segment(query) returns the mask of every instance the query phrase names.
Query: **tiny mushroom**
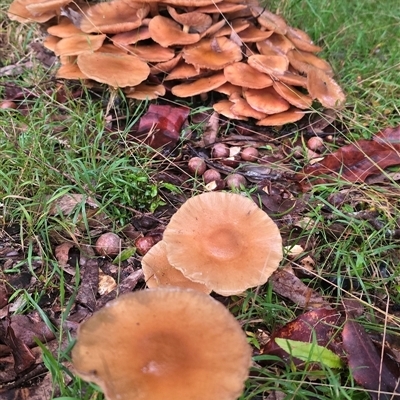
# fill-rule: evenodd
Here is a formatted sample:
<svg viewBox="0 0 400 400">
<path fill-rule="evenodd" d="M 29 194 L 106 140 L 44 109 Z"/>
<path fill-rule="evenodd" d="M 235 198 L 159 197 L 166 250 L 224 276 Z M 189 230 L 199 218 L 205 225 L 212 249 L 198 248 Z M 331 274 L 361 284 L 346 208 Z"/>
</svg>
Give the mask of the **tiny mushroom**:
<svg viewBox="0 0 400 400">
<path fill-rule="evenodd" d="M 84 379 L 98 384 L 104 392 L 107 400 L 130 400 L 135 399 L 158 400 L 170 400 L 185 399 L 208 400 L 214 398 L 221 400 L 237 400 L 244 388 L 244 383 L 248 376 L 251 360 L 251 349 L 239 324 L 233 316 L 222 304 L 206 294 L 193 290 L 173 288 L 160 288 L 138 291 L 123 295 L 108 304 L 79 326 L 76 344 L 72 351 L 72 361 L 75 372 Z"/>
<path fill-rule="evenodd" d="M 173 216 L 164 233 L 164 238 L 167 248 L 167 255 L 169 262 L 191 280 L 202 283 L 217 293 L 227 296 L 241 293 L 248 288 L 264 284 L 272 273 L 277 269 L 282 258 L 282 239 L 278 228 L 271 218 L 264 212 L 250 199 L 238 194 L 219 192 L 202 193 L 187 200 Z"/>
<path fill-rule="evenodd" d="M 174 268 L 168 261 L 166 250 L 166 246 L 164 241 L 161 241 L 156 244 L 143 256 L 142 263 L 142 268 L 147 286 L 148 288 L 167 287 L 177 287 L 196 290 L 208 294 L 212 291 L 203 284 L 194 282 L 185 277 L 182 272 Z"/>
</svg>

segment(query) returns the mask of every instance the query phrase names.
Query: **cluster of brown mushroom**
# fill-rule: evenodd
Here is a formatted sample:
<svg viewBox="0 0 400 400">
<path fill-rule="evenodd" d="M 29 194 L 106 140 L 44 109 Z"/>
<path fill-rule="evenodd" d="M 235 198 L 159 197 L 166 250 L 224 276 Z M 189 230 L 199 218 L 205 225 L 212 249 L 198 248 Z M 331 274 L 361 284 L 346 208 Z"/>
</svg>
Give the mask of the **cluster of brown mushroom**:
<svg viewBox="0 0 400 400">
<path fill-rule="evenodd" d="M 8 15 L 11 19 L 23 22 L 32 21 L 50 24 L 44 45 L 58 55 L 61 65 L 57 73 L 58 78 L 73 79 L 89 79 L 123 89 L 127 97 L 140 100 L 157 98 L 165 95 L 167 88 L 177 97 L 203 96 L 211 91 L 222 93 L 226 98 L 214 104 L 214 110 L 229 118 L 244 120 L 254 117 L 258 125 L 280 125 L 301 119 L 305 110 L 311 109 L 314 99 L 327 108 L 336 108 L 344 104 L 345 97 L 340 87 L 332 78 L 333 72 L 330 64 L 314 55 L 322 49 L 313 44 L 309 36 L 302 31 L 288 26 L 283 18 L 259 6 L 256 1 L 220 0 L 148 0 L 141 2 L 126 0 L 117 0 L 90 5 L 69 0 L 14 0 L 9 9 Z"/>
<path fill-rule="evenodd" d="M 157 243 L 142 259 L 142 266 L 148 287 L 176 286 L 194 289 L 207 293 L 214 292 L 227 296 L 241 293 L 249 288 L 264 284 L 273 272 L 277 269 L 282 258 L 282 239 L 278 228 L 271 218 L 250 199 L 238 194 L 222 192 L 207 192 L 191 198 L 174 214 L 164 233 L 163 240 Z"/>
</svg>

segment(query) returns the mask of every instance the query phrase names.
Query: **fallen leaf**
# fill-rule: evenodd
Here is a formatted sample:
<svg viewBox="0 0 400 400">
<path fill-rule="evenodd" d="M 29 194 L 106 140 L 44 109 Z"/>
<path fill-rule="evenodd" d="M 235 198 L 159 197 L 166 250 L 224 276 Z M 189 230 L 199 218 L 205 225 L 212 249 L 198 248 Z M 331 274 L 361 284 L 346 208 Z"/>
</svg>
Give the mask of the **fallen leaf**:
<svg viewBox="0 0 400 400">
<path fill-rule="evenodd" d="M 136 136 L 147 144 L 156 149 L 163 147 L 166 145 L 175 146 L 179 139 L 182 128 L 190 112 L 190 108 L 180 107 L 176 107 L 165 105 L 150 104 L 148 111 L 140 118 L 139 125 L 137 129 Z"/>
<path fill-rule="evenodd" d="M 400 126 L 393 128 L 387 128 L 374 136 L 372 140 L 359 140 L 349 145 L 343 146 L 333 153 L 323 158 L 320 162 L 306 166 L 298 176 L 303 191 L 309 190 L 312 185 L 325 183 L 338 178 L 348 182 L 364 182 L 369 176 L 381 174 L 384 169 L 390 166 L 400 165 Z"/>
<path fill-rule="evenodd" d="M 400 398 L 400 395 L 395 395 L 395 393 L 400 393 L 400 386 L 399 384 L 400 376 L 393 374 L 386 364 L 385 360 L 381 360 L 381 356 L 363 327 L 357 321 L 348 320 L 345 325 L 342 333 L 343 341 L 343 347 L 347 353 L 348 363 L 349 367 L 356 382 L 368 390 L 371 390 L 370 394 L 373 399 L 380 400 L 387 400 L 395 398 Z"/>
<path fill-rule="evenodd" d="M 278 294 L 289 299 L 303 308 L 313 309 L 314 308 L 319 308 L 330 304 L 319 294 L 312 289 L 308 287 L 295 275 L 285 270 L 280 270 L 273 273 L 269 280 L 273 290 Z"/>
<path fill-rule="evenodd" d="M 271 339 L 261 350 L 262 354 L 274 355 L 280 357 L 284 362 L 289 364 L 293 363 L 298 368 L 304 367 L 305 361 L 315 361 L 313 357 L 304 359 L 306 350 L 310 350 L 309 344 L 315 345 L 321 348 L 325 348 L 329 350 L 339 358 L 344 355 L 339 338 L 340 321 L 342 317 L 341 313 L 331 308 L 319 308 L 319 309 L 306 312 L 277 330 L 271 335 Z M 281 341 L 275 339 L 283 339 L 303 343 L 303 349 L 299 349 L 302 345 L 296 345 L 296 351 L 285 351 L 289 348 Z M 326 353 L 326 361 L 331 365 L 337 365 L 337 359 L 330 358 L 330 353 Z M 287 345 L 294 345 L 290 341 Z"/>
</svg>

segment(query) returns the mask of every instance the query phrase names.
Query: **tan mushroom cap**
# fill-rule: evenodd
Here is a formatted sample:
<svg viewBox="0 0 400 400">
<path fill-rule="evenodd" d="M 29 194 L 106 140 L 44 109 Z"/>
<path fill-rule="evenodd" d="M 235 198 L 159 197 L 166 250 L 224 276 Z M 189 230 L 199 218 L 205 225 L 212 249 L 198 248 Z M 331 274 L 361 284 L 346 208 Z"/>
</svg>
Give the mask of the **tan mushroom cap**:
<svg viewBox="0 0 400 400">
<path fill-rule="evenodd" d="M 294 107 L 293 107 L 288 110 L 283 112 L 272 115 L 267 116 L 263 119 L 259 120 L 255 125 L 264 126 L 280 126 L 285 124 L 292 123 L 299 121 L 304 115 L 304 111 L 302 111 Z"/>
<path fill-rule="evenodd" d="M 200 40 L 200 35 L 197 33 L 188 33 L 183 31 L 180 25 L 176 22 L 168 18 L 164 17 L 159 14 L 151 19 L 148 27 L 150 32 L 151 38 L 157 43 L 164 47 L 168 47 L 174 45 L 188 45 L 196 43 Z"/>
<path fill-rule="evenodd" d="M 160 96 L 164 96 L 166 91 L 166 90 L 163 84 L 155 85 L 142 83 L 132 88 L 127 88 L 124 90 L 126 97 L 138 100 L 151 100 L 156 99 Z"/>
<path fill-rule="evenodd" d="M 223 20 L 218 21 L 212 25 L 205 31 L 200 34 L 201 38 L 206 37 L 211 37 L 217 32 L 226 24 L 226 20 L 225 19 L 221 19 Z"/>
<path fill-rule="evenodd" d="M 313 102 L 311 97 L 299 91 L 293 87 L 289 85 L 277 81 L 273 83 L 273 87 L 278 94 L 292 105 L 298 108 L 303 109 L 307 109 L 311 108 Z"/>
<path fill-rule="evenodd" d="M 127 45 L 123 46 L 117 45 L 117 46 L 127 50 L 128 53 L 135 56 L 141 60 L 148 62 L 165 62 L 170 60 L 175 57 L 175 53 L 173 49 L 163 47 L 156 43 L 148 45 Z"/>
<path fill-rule="evenodd" d="M 117 44 L 122 45 L 134 44 L 142 40 L 145 40 L 151 38 L 149 29 L 145 26 L 141 26 L 141 27 L 126 32 L 118 33 L 114 35 L 113 35 L 111 39 L 113 43 Z"/>
<path fill-rule="evenodd" d="M 267 30 L 275 32 L 282 35 L 285 35 L 287 31 L 287 24 L 285 20 L 280 16 L 271 12 L 264 8 L 260 6 L 252 6 L 251 9 L 254 17 L 256 17 L 259 24 Z"/>
<path fill-rule="evenodd" d="M 346 98 L 341 88 L 336 81 L 323 71 L 317 68 L 313 68 L 309 70 L 307 78 L 307 87 L 310 94 L 313 99 L 317 99 L 324 107 L 335 109 L 333 108 L 339 108 L 343 106 L 346 100 Z"/>
<path fill-rule="evenodd" d="M 248 57 L 248 64 L 259 71 L 271 75 L 275 75 L 279 76 L 283 74 L 288 70 L 289 62 L 288 58 L 284 55 L 273 55 L 269 56 L 265 55 L 259 55 L 255 54 Z"/>
<path fill-rule="evenodd" d="M 170 5 L 174 6 L 191 7 L 195 7 L 208 6 L 208 5 L 222 2 L 224 0 L 146 0 L 148 4 L 149 3 L 167 3 Z"/>
<path fill-rule="evenodd" d="M 26 6 L 27 10 L 33 14 L 34 15 L 39 15 L 50 12 L 54 11 L 57 13 L 59 10 L 61 8 L 72 2 L 72 0 L 49 0 L 33 1 L 31 0 Z"/>
<path fill-rule="evenodd" d="M 214 91 L 225 94 L 228 96 L 230 96 L 235 93 L 241 95 L 242 91 L 242 87 L 240 86 L 234 85 L 229 82 L 227 82 L 214 89 Z"/>
<path fill-rule="evenodd" d="M 246 121 L 249 119 L 245 116 L 239 115 L 233 112 L 232 108 L 235 104 L 235 103 L 229 100 L 225 99 L 220 101 L 213 104 L 213 109 L 218 113 L 225 116 L 226 117 L 232 119 L 242 120 Z"/>
<path fill-rule="evenodd" d="M 131 2 L 123 0 L 114 0 L 114 1 L 99 3 L 92 6 L 87 9 L 80 23 L 80 27 L 83 32 L 90 33 L 96 32 L 103 33 L 119 33 L 129 31 L 142 25 L 142 19 L 149 13 L 149 6 L 144 3 L 135 2 Z"/>
<path fill-rule="evenodd" d="M 73 24 L 69 19 L 65 17 L 62 17 L 57 25 L 50 26 L 47 30 L 49 34 L 60 38 L 64 38 L 79 34 L 82 34 L 82 31 Z"/>
<path fill-rule="evenodd" d="M 284 72 L 284 74 L 277 76 L 275 76 L 275 79 L 282 82 L 283 83 L 294 86 L 299 86 L 305 88 L 307 87 L 307 78 L 304 76 L 294 73 L 289 70 Z"/>
<path fill-rule="evenodd" d="M 58 41 L 54 48 L 54 52 L 57 56 L 78 55 L 87 52 L 93 52 L 99 49 L 102 45 L 107 35 L 95 35 L 81 34 L 64 38 Z"/>
<path fill-rule="evenodd" d="M 193 82 L 189 83 L 180 84 L 175 86 L 171 89 L 172 94 L 179 97 L 188 97 L 210 92 L 211 91 L 225 83 L 226 79 L 222 71 L 221 72 L 208 77 L 201 78 Z"/>
<path fill-rule="evenodd" d="M 245 89 L 243 93 L 245 98 L 251 107 L 256 110 L 268 114 L 274 114 L 278 113 L 283 112 L 289 109 L 290 105 L 287 101 L 280 96 L 272 87 L 261 89 Z"/>
<path fill-rule="evenodd" d="M 291 50 L 295 48 L 294 44 L 284 35 L 278 34 L 279 33 L 274 33 L 265 41 L 265 45 L 266 44 L 273 48 L 278 50 L 281 54 L 286 54 Z"/>
<path fill-rule="evenodd" d="M 178 53 L 176 56 L 169 60 L 164 62 L 157 63 L 151 66 L 150 67 L 151 74 L 167 73 L 174 69 L 178 64 L 182 57 L 181 53 Z"/>
<path fill-rule="evenodd" d="M 56 78 L 60 79 L 77 80 L 88 79 L 88 77 L 81 71 L 76 63 L 65 63 L 60 66 L 56 73 Z"/>
<path fill-rule="evenodd" d="M 241 48 L 233 41 L 224 37 L 218 37 L 220 38 L 207 39 L 203 39 L 198 43 L 194 45 L 185 47 L 182 52 L 183 53 L 183 57 L 188 64 L 192 64 L 197 68 L 204 68 L 214 70 L 218 70 L 222 69 L 228 65 L 241 60 L 242 56 Z"/>
<path fill-rule="evenodd" d="M 310 69 L 318 68 L 322 70 L 327 74 L 331 76 L 333 75 L 332 68 L 328 62 L 311 53 L 305 52 L 298 50 L 292 50 L 286 53 L 291 65 L 299 72 L 307 75 Z"/>
<path fill-rule="evenodd" d="M 185 62 L 181 61 L 174 69 L 170 71 L 166 78 L 164 80 L 166 81 L 178 79 L 186 79 L 195 77 L 199 75 L 200 71 L 190 64 L 186 64 Z"/>
<path fill-rule="evenodd" d="M 170 15 L 175 21 L 184 26 L 184 31 L 187 32 L 191 30 L 196 32 L 201 33 L 208 29 L 212 24 L 212 19 L 210 15 L 196 11 L 188 12 L 180 14 L 176 11 L 173 7 L 167 6 L 167 9 Z"/>
<path fill-rule="evenodd" d="M 75 372 L 83 379 L 94 382 L 100 386 L 108 400 L 130 400 L 135 399 L 158 400 L 171 400 L 186 399 L 207 400 L 215 398 L 219 400 L 236 400 L 243 391 L 251 363 L 251 349 L 239 324 L 223 305 L 208 295 L 196 291 L 173 288 L 167 289 L 160 288 L 138 291 L 124 295 L 109 303 L 79 326 L 76 344 L 72 351 L 72 360 Z"/>
<path fill-rule="evenodd" d="M 77 61 L 78 65 L 82 72 L 90 78 L 98 82 L 105 83 L 115 88 L 120 87 L 135 86 L 144 81 L 148 76 L 150 72 L 150 69 L 146 63 L 131 55 L 105 53 L 97 52 L 95 53 L 84 53 L 79 55 Z"/>
<path fill-rule="evenodd" d="M 291 27 L 288 26 L 287 35 L 286 35 L 288 39 L 290 39 L 297 49 L 308 52 L 318 52 L 323 51 L 321 47 L 314 44 L 310 37 L 303 31 L 299 29 Z"/>
<path fill-rule="evenodd" d="M 271 218 L 265 213 L 249 198 L 236 194 L 221 192 L 212 192 L 198 195 L 185 202 L 182 206 L 173 216 L 164 233 L 164 240 L 167 245 L 167 253 L 168 259 L 173 266 L 181 271 L 191 280 L 203 283 L 212 290 L 223 295 L 231 295 L 240 293 L 251 287 L 264 284 L 272 273 L 277 269 L 282 258 L 282 239 L 278 228 Z"/>
<path fill-rule="evenodd" d="M 56 11 L 52 10 L 45 13 L 37 14 L 33 13 L 27 9 L 27 5 L 35 3 L 39 3 L 43 0 L 38 0 L 34 1 L 30 0 L 14 0 L 11 4 L 7 11 L 7 15 L 10 20 L 17 21 L 21 23 L 24 23 L 32 21 L 36 22 L 43 23 L 47 21 L 56 16 Z"/>
<path fill-rule="evenodd" d="M 43 45 L 44 47 L 54 52 L 57 44 L 61 39 L 55 36 L 48 35 L 45 39 L 44 38 Z"/>
<path fill-rule="evenodd" d="M 267 115 L 264 113 L 255 110 L 248 104 L 246 100 L 236 94 L 230 97 L 230 101 L 231 101 L 235 104 L 231 106 L 231 110 L 234 114 L 247 117 L 253 118 L 258 120 L 261 119 L 265 118 Z"/>
<path fill-rule="evenodd" d="M 142 268 L 147 286 L 150 288 L 165 287 L 177 287 L 196 290 L 208 294 L 212 291 L 203 284 L 194 282 L 184 276 L 181 271 L 174 268 L 168 261 L 166 245 L 164 241 L 160 241 L 149 250 L 142 259 Z"/>
<path fill-rule="evenodd" d="M 237 33 L 237 34 L 243 31 L 249 27 L 250 23 L 245 19 L 241 18 L 242 19 L 237 19 L 226 25 L 219 30 L 214 34 L 214 37 L 226 36 L 228 37 L 233 33 Z"/>
<path fill-rule="evenodd" d="M 263 31 L 257 28 L 253 25 L 250 25 L 249 27 L 239 33 L 239 36 L 241 40 L 245 43 L 254 43 L 266 40 L 267 39 L 275 32 L 271 31 Z"/>
<path fill-rule="evenodd" d="M 227 81 L 235 85 L 245 87 L 247 88 L 260 89 L 267 87 L 272 86 L 273 82 L 271 78 L 267 75 L 257 70 L 251 66 L 245 63 L 241 62 L 237 62 L 227 66 L 224 69 L 224 73 Z"/>
<path fill-rule="evenodd" d="M 206 6 L 197 6 L 200 7 L 196 10 L 199 12 L 211 14 L 216 13 L 218 14 L 223 13 L 236 12 L 247 8 L 247 5 L 243 4 L 237 4 L 227 1 L 224 1 L 220 2 L 210 2 L 210 4 Z M 218 4 L 213 4 L 216 3 Z"/>
</svg>

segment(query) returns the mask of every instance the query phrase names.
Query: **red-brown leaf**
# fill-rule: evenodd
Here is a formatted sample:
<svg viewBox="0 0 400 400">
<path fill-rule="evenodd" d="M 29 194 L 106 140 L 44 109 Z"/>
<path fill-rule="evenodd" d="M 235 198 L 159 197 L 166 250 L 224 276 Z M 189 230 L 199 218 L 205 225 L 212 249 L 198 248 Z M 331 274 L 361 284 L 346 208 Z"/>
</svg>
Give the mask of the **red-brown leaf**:
<svg viewBox="0 0 400 400">
<path fill-rule="evenodd" d="M 281 358 L 284 362 L 288 363 L 293 362 L 298 368 L 305 364 L 302 360 L 294 359 L 289 354 L 276 344 L 275 339 L 280 338 L 309 343 L 315 343 L 320 346 L 325 347 L 332 351 L 339 356 L 343 355 L 341 345 L 338 341 L 339 320 L 341 319 L 341 315 L 338 311 L 328 308 L 320 308 L 305 313 L 301 315 L 294 320 L 288 323 L 271 335 L 271 340 L 263 347 L 262 352 L 264 354 L 275 355 Z"/>
<path fill-rule="evenodd" d="M 342 147 L 335 152 L 325 157 L 321 162 L 311 165 L 305 167 L 299 176 L 303 191 L 309 190 L 312 184 L 318 184 L 328 182 L 333 179 L 340 178 L 349 182 L 364 182 L 367 177 L 380 173 L 389 166 L 400 165 L 400 126 L 393 128 L 387 128 L 378 134 L 371 140 L 360 140 L 356 142 Z M 308 181 L 308 178 L 313 176 L 318 178 Z"/>
<path fill-rule="evenodd" d="M 168 144 L 174 146 L 177 142 L 179 140 L 181 129 L 189 114 L 190 108 L 167 106 L 169 105 L 159 105 L 151 104 L 147 112 L 140 118 L 139 125 L 137 132 L 138 137 L 144 137 L 144 141 L 152 147 L 156 149 L 164 146 Z"/>
<path fill-rule="evenodd" d="M 343 346 L 347 354 L 349 367 L 352 372 L 355 381 L 366 389 L 371 390 L 370 396 L 374 399 L 385 400 L 387 399 L 400 398 L 400 396 L 393 395 L 392 393 L 400 393 L 399 381 L 400 377 L 395 375 L 382 360 L 378 351 L 364 329 L 358 322 L 348 320 L 345 325 L 342 333 L 343 341 Z M 377 393 L 379 392 L 387 392 L 391 394 Z"/>
</svg>

